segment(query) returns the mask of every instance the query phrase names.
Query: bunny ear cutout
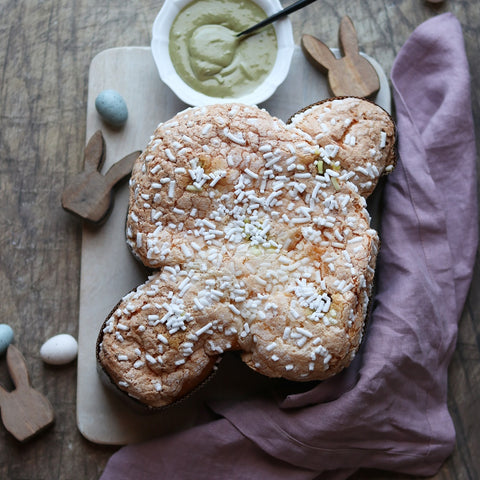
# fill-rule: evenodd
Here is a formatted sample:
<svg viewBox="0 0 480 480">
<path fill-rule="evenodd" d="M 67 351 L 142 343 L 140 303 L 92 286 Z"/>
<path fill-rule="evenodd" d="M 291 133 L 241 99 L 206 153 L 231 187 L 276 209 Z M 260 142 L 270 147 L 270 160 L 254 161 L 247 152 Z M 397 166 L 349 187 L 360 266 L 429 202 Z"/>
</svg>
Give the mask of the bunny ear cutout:
<svg viewBox="0 0 480 480">
<path fill-rule="evenodd" d="M 110 189 L 115 185 L 121 180 L 130 174 L 136 159 L 138 158 L 142 151 L 136 151 L 124 157 L 113 165 L 110 168 L 105 175 L 106 181 Z"/>
<path fill-rule="evenodd" d="M 341 20 L 339 31 L 339 43 L 342 51 L 345 56 L 358 56 L 359 54 L 358 40 L 356 30 L 352 21 L 348 16 L 344 16 Z"/>
<path fill-rule="evenodd" d="M 334 67 L 336 60 L 335 56 L 327 45 L 311 35 L 303 34 L 301 41 L 301 47 L 306 57 L 313 65 L 321 70 L 328 71 Z"/>
<path fill-rule="evenodd" d="M 99 130 L 97 130 L 90 139 L 85 148 L 84 155 L 84 171 L 99 171 L 102 167 L 105 160 L 106 149 L 105 145 L 105 141 L 102 132 Z"/>
<path fill-rule="evenodd" d="M 16 389 L 21 388 L 29 387 L 30 383 L 29 376 L 25 360 L 23 356 L 19 350 L 15 346 L 9 345 L 7 352 L 7 359 L 8 371 Z"/>
<path fill-rule="evenodd" d="M 9 394 L 9 392 L 3 388 L 4 387 L 0 385 L 0 408 L 3 401 Z"/>
</svg>

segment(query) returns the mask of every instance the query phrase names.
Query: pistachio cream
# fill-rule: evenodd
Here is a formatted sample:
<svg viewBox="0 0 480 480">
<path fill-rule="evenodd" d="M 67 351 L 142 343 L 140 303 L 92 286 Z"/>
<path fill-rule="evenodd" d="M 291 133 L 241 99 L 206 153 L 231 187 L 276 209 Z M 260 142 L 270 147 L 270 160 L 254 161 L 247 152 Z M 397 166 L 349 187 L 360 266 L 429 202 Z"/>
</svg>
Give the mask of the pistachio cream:
<svg viewBox="0 0 480 480">
<path fill-rule="evenodd" d="M 208 96 L 223 98 L 241 96 L 251 91 L 266 78 L 275 63 L 277 51 L 277 41 L 275 31 L 271 25 L 252 35 L 238 38 L 236 34 L 266 18 L 265 12 L 251 0 L 194 0 L 179 12 L 172 25 L 169 36 L 169 53 L 175 69 L 180 77 L 192 88 Z"/>
</svg>

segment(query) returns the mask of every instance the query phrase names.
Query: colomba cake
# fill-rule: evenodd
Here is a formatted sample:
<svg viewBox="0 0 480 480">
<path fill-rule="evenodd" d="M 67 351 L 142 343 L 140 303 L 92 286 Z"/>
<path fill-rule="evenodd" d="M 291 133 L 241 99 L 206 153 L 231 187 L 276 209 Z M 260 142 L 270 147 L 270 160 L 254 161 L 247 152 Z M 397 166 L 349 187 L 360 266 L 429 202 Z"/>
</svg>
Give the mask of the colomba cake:
<svg viewBox="0 0 480 480">
<path fill-rule="evenodd" d="M 102 325 L 97 344 L 97 358 L 100 369 L 115 387 L 150 408 L 165 407 L 188 393 L 211 373 L 223 352 L 235 349 L 250 368 L 264 375 L 298 381 L 323 380 L 349 366 L 361 341 L 374 274 L 379 241 L 377 232 L 371 227 L 365 199 L 373 190 L 380 176 L 394 167 L 395 127 L 388 113 L 369 101 L 349 97 L 325 101 L 296 113 L 287 124 L 254 105 L 226 104 L 188 108 L 158 126 L 132 171 L 125 239 L 133 254 L 152 272 L 145 283 L 123 297 Z"/>
</svg>

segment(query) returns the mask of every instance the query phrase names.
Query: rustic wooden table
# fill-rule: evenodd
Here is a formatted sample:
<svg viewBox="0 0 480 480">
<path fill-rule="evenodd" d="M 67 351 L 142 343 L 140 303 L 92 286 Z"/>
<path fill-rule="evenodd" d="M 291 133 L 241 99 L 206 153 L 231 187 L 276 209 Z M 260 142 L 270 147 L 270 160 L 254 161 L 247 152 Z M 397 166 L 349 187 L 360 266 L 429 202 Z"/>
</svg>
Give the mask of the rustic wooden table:
<svg viewBox="0 0 480 480">
<path fill-rule="evenodd" d="M 42 363 L 39 353 L 40 345 L 52 335 L 63 332 L 76 336 L 78 331 L 81 225 L 61 208 L 60 198 L 67 180 L 81 169 L 86 135 L 86 108 L 88 69 L 93 56 L 110 46 L 149 45 L 153 18 L 163 2 L 150 0 L 127 2 L 120 0 L 79 0 L 72 2 L 57 0 L 0 0 L 0 183 L 1 187 L 0 236 L 0 323 L 9 323 L 15 331 L 15 343 L 25 355 L 29 367 L 32 384 L 50 398 L 56 413 L 56 424 L 36 439 L 24 445 L 19 443 L 0 425 L 0 478 L 6 480 L 97 479 L 115 448 L 93 444 L 83 438 L 76 427 L 76 364 L 54 368 Z M 472 0 L 447 1 L 435 4 L 419 0 L 366 0 L 359 2 L 344 0 L 323 0 L 292 16 L 297 43 L 302 32 L 314 34 L 331 46 L 337 46 L 337 30 L 340 18 L 349 14 L 357 28 L 361 49 L 376 59 L 388 74 L 398 51 L 416 26 L 431 17 L 447 11 L 453 12 L 462 24 L 472 77 L 472 104 L 477 130 L 477 149 L 480 145 L 480 3 Z M 457 448 L 434 479 L 474 480 L 480 478 L 480 304 L 476 293 L 480 285 L 480 271 L 478 267 L 461 321 L 457 348 L 450 368 L 449 385 L 449 407 L 457 429 Z M 355 474 L 354 479 L 404 479 L 409 477 L 381 472 L 365 471 Z M 11 388 L 4 357 L 0 361 L 0 383 Z"/>
</svg>

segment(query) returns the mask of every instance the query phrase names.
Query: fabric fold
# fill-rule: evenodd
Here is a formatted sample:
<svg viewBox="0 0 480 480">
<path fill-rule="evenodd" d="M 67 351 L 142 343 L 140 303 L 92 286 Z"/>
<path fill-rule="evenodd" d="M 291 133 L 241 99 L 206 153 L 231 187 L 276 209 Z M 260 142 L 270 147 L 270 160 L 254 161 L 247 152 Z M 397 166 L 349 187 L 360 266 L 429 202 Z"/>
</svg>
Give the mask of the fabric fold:
<svg viewBox="0 0 480 480">
<path fill-rule="evenodd" d="M 398 165 L 385 184 L 381 225 L 382 243 L 377 266 L 378 286 L 363 345 L 353 364 L 338 376 L 319 384 L 307 392 L 269 398 L 262 396 L 242 401 L 216 401 L 209 405 L 221 418 L 180 433 L 122 449 L 111 458 L 101 480 L 136 478 L 223 479 L 345 479 L 362 466 L 416 475 L 433 475 L 452 451 L 455 440 L 454 426 L 447 408 L 447 369 L 455 347 L 458 323 L 471 280 L 477 244 L 476 152 L 469 88 L 469 73 L 460 24 L 452 14 L 443 14 L 428 20 L 415 30 L 396 58 L 391 75 L 397 120 L 399 157 Z"/>
</svg>

